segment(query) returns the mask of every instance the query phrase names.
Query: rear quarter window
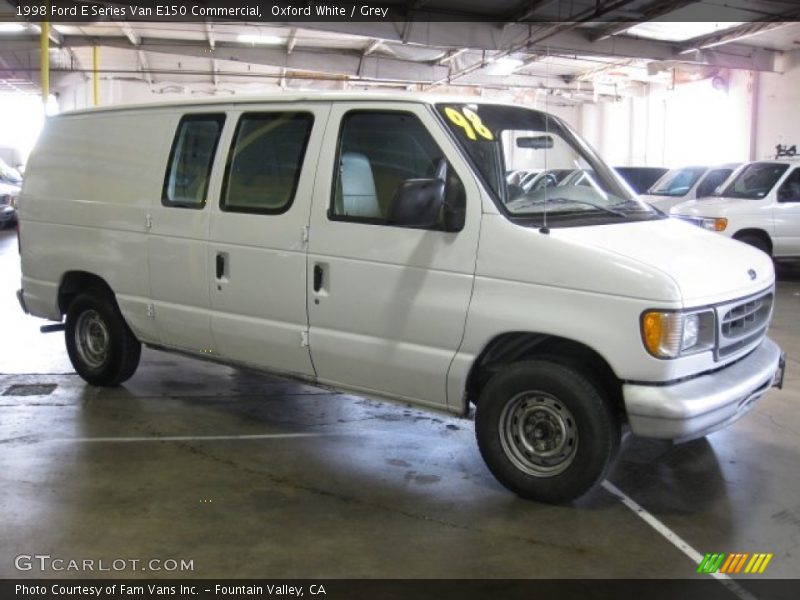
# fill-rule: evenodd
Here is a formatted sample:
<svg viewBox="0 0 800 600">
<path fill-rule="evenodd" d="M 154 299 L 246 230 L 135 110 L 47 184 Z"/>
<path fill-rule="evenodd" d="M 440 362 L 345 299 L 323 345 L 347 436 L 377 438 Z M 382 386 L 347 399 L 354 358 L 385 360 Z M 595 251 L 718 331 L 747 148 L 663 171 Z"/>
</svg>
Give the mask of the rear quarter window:
<svg viewBox="0 0 800 600">
<path fill-rule="evenodd" d="M 214 158 L 225 119 L 223 114 L 184 115 L 178 125 L 170 154 L 162 192 L 162 203 L 167 206 L 202 209 L 206 201 L 210 176 Z"/>
</svg>

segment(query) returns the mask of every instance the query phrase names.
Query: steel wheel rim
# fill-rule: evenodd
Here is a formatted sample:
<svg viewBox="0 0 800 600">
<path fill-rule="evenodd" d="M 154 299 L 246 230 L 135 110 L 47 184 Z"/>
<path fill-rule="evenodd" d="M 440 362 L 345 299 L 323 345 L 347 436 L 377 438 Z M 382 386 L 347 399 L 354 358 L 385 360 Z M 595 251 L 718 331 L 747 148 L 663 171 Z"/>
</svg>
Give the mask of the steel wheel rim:
<svg viewBox="0 0 800 600">
<path fill-rule="evenodd" d="M 97 369 L 103 366 L 108 358 L 110 339 L 108 327 L 96 310 L 88 310 L 81 313 L 77 320 L 74 334 L 76 348 L 83 363 L 92 369 Z"/>
<path fill-rule="evenodd" d="M 504 453 L 516 468 L 530 475 L 541 477 L 552 477 L 565 471 L 574 461 L 578 445 L 578 432 L 574 417 L 564 404 L 552 395 L 538 391 L 527 391 L 516 395 L 506 404 L 500 416 L 499 429 L 500 438 Z"/>
</svg>

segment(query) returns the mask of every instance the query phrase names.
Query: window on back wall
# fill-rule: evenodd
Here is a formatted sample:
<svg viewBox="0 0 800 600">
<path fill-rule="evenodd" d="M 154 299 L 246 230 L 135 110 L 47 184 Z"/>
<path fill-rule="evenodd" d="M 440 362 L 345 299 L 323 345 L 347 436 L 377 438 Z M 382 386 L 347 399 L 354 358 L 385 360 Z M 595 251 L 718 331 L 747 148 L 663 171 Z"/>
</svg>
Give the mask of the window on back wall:
<svg viewBox="0 0 800 600">
<path fill-rule="evenodd" d="M 282 113 L 251 113 L 242 115 L 237 126 L 227 163 L 221 203 L 222 211 L 236 212 L 278 214 L 286 211 L 292 204 L 298 183 L 305 153 L 313 124 L 313 116 L 308 113 Z"/>
<path fill-rule="evenodd" d="M 206 200 L 211 169 L 225 118 L 221 113 L 213 115 L 189 115 L 182 118 L 178 126 L 173 143 L 162 193 L 162 201 L 163 205 L 190 208 L 203 208 Z"/>
</svg>

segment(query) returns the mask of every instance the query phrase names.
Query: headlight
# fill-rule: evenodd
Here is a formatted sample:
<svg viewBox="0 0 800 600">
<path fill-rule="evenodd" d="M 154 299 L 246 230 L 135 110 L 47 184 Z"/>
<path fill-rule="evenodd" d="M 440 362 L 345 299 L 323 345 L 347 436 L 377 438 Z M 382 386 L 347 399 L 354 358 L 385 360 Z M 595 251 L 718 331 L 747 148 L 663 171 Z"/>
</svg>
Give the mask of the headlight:
<svg viewBox="0 0 800 600">
<path fill-rule="evenodd" d="M 711 231 L 720 232 L 725 230 L 729 221 L 725 218 L 704 218 L 706 217 L 700 219 L 700 224 L 703 228 Z"/>
<path fill-rule="evenodd" d="M 712 349 L 714 345 L 715 335 L 713 310 L 692 312 L 670 311 L 648 311 L 642 314 L 641 325 L 643 342 L 649 353 L 658 358 L 673 358 Z"/>
</svg>

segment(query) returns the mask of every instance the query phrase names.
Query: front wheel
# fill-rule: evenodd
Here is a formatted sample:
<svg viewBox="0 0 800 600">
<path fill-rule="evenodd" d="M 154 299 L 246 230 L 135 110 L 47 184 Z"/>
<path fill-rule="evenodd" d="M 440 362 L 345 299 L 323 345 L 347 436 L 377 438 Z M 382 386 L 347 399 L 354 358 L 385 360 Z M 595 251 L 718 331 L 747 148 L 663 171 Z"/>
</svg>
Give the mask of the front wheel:
<svg viewBox="0 0 800 600">
<path fill-rule="evenodd" d="M 68 353 L 73 366 L 78 374 L 90 384 L 101 386 L 115 386 L 121 384 L 132 376 L 138 366 L 141 350 L 141 345 L 125 322 L 116 305 L 106 294 L 100 292 L 81 294 L 70 303 L 66 316 L 65 339 Z"/>
<path fill-rule="evenodd" d="M 759 235 L 749 234 L 743 234 L 745 235 L 737 236 L 735 239 L 741 242 L 749 245 L 763 252 L 768 255 L 771 255 L 771 249 L 769 244 L 766 239 Z"/>
<path fill-rule="evenodd" d="M 480 451 L 491 472 L 504 486 L 524 498 L 551 503 L 560 503 L 576 499 L 587 492 L 603 479 L 618 450 L 620 439 L 619 424 L 607 402 L 596 386 L 575 369 L 541 359 L 512 364 L 491 378 L 480 395 L 476 416 L 476 435 Z"/>
</svg>

